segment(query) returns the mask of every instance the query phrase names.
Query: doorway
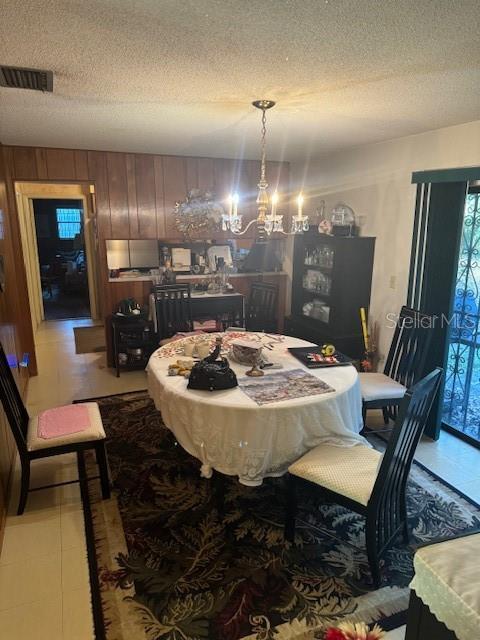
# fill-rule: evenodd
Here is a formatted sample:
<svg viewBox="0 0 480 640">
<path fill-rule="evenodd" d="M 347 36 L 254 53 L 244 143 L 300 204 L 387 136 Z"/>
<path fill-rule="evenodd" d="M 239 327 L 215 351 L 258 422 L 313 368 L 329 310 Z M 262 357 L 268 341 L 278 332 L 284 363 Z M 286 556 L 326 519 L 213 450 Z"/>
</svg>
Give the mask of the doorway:
<svg viewBox="0 0 480 640">
<path fill-rule="evenodd" d="M 448 342 L 448 353 L 445 370 L 445 384 L 442 420 L 445 428 L 480 448 L 480 329 L 479 325 L 480 293 L 480 187 L 470 187 L 466 199 L 463 217 L 461 241 L 457 262 L 457 271 Z"/>
<path fill-rule="evenodd" d="M 42 321 L 84 318 L 98 319 L 96 245 L 95 222 L 92 197 L 93 185 L 83 184 L 15 183 L 23 252 L 34 333 Z"/>
<path fill-rule="evenodd" d="M 44 320 L 55 320 L 91 317 L 87 274 L 88 270 L 85 247 L 83 205 L 81 200 L 40 199 L 34 198 L 32 202 L 39 262 Z"/>
</svg>

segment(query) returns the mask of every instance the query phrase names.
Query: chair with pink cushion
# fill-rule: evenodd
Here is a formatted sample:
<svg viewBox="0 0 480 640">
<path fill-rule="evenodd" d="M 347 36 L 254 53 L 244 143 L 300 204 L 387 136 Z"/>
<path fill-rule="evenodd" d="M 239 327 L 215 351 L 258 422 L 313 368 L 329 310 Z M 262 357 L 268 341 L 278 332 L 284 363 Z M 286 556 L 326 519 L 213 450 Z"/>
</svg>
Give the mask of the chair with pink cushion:
<svg viewBox="0 0 480 640">
<path fill-rule="evenodd" d="M 21 515 L 24 511 L 29 490 L 30 478 L 30 464 L 33 460 L 67 453 L 76 452 L 79 471 L 79 482 L 86 482 L 84 471 L 85 466 L 83 452 L 88 449 L 94 449 L 99 470 L 102 492 L 103 499 L 110 498 L 110 490 L 107 461 L 104 443 L 106 437 L 97 403 L 92 402 L 75 404 L 48 410 L 30 418 L 20 395 L 2 345 L 0 343 L 0 398 L 18 449 L 21 465 L 21 488 L 17 514 Z M 69 483 L 32 488 L 31 490 L 36 490 Z"/>
</svg>

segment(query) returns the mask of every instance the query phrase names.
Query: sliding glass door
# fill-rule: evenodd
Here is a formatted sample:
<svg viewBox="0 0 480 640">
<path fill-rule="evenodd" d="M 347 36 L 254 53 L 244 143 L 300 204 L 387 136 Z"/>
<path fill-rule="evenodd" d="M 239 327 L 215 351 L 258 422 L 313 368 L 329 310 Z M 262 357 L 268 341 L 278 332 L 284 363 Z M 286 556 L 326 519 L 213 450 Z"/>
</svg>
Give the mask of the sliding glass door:
<svg viewBox="0 0 480 640">
<path fill-rule="evenodd" d="M 432 316 L 432 340 L 427 354 L 424 373 L 431 371 L 436 367 L 442 367 L 445 373 L 440 392 L 432 408 L 425 434 L 434 439 L 438 439 L 442 428 L 456 428 L 455 433 L 473 440 L 477 437 L 480 411 L 480 382 L 480 219 L 478 189 L 472 188 L 480 183 L 480 166 L 421 171 L 412 174 L 412 181 L 417 187 L 407 305 Z"/>
<path fill-rule="evenodd" d="M 456 281 L 452 309 L 449 319 L 450 325 L 448 341 L 448 353 L 445 370 L 445 382 L 442 412 L 442 422 L 445 427 L 480 447 L 480 188 L 471 188 L 467 195 L 464 212 L 460 248 L 458 257 Z"/>
</svg>

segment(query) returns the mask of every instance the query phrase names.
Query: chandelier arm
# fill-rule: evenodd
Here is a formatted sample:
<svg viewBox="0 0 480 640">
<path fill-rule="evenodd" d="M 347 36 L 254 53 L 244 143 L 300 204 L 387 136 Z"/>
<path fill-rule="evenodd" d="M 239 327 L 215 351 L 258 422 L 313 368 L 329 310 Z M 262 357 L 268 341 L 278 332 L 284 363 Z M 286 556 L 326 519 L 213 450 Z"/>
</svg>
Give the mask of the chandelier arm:
<svg viewBox="0 0 480 640">
<path fill-rule="evenodd" d="M 231 234 L 232 233 L 235 235 L 243 235 L 248 231 L 251 226 L 257 222 L 255 219 L 252 219 L 242 231 L 235 231 L 231 230 Z"/>
</svg>

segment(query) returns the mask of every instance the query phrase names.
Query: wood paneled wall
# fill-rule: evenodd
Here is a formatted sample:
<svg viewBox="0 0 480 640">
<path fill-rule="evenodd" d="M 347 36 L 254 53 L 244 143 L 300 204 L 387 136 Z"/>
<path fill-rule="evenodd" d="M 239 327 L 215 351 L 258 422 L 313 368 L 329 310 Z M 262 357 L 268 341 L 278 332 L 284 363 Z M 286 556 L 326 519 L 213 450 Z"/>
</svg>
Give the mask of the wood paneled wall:
<svg viewBox="0 0 480 640">
<path fill-rule="evenodd" d="M 5 149 L 12 180 L 45 181 L 87 181 L 95 184 L 97 215 L 97 226 L 101 287 L 106 288 L 108 277 L 104 239 L 151 238 L 182 239 L 181 234 L 175 229 L 173 211 L 176 201 L 183 200 L 191 188 L 212 189 L 220 200 L 235 190 L 241 195 L 245 224 L 256 215 L 255 203 L 260 166 L 259 161 L 170 156 L 95 151 L 18 147 L 12 146 Z M 267 176 L 272 190 L 277 189 L 283 194 L 289 194 L 289 163 L 267 162 Z M 228 237 L 225 232 L 219 231 L 206 237 L 218 240 Z M 100 297 L 103 302 L 102 314 L 106 317 L 112 310 L 105 307 L 105 298 L 100 291 Z M 245 237 L 254 238 L 254 227 Z"/>
<path fill-rule="evenodd" d="M 3 156 L 2 149 L 0 144 L 0 254 L 3 258 L 5 273 L 5 285 L 0 294 L 0 340 L 6 353 L 20 360 L 23 352 L 28 350 L 24 341 L 25 329 L 22 313 L 22 296 L 26 296 L 26 289 L 21 290 L 21 276 L 17 277 L 17 272 L 19 260 L 14 234 L 15 226 L 15 220 L 13 204 L 9 196 L 7 186 L 8 178 Z M 2 543 L 3 530 L 14 458 L 16 448 L 11 431 L 2 408 L 0 405 L 0 552 Z M 27 373 L 26 369 L 13 368 L 14 374 L 21 392 L 25 391 L 27 379 Z"/>
<path fill-rule="evenodd" d="M 13 180 L 22 181 L 90 181 L 96 185 L 99 237 L 120 239 L 137 238 L 158 238 L 181 239 L 181 235 L 174 227 L 173 209 L 176 201 L 184 199 L 188 190 L 193 188 L 212 189 L 221 200 L 234 190 L 241 194 L 243 207 L 247 219 L 255 214 L 255 201 L 259 176 L 259 161 L 151 155 L 113 152 L 17 147 L 4 147 Z M 289 194 L 289 163 L 267 162 L 267 171 L 271 188 Z M 215 236 L 222 237 L 222 232 L 217 232 Z"/>
</svg>

